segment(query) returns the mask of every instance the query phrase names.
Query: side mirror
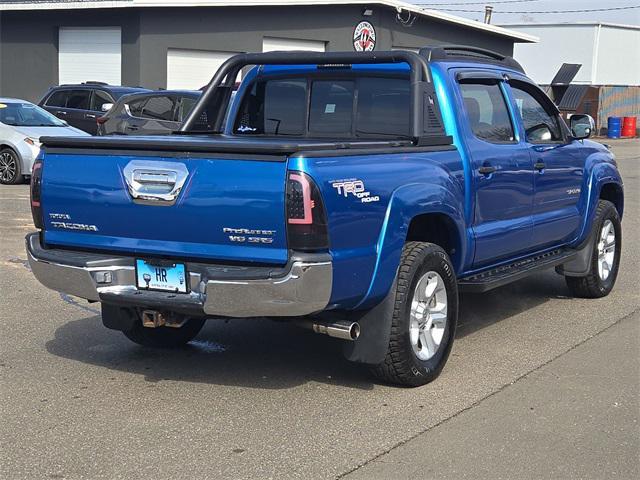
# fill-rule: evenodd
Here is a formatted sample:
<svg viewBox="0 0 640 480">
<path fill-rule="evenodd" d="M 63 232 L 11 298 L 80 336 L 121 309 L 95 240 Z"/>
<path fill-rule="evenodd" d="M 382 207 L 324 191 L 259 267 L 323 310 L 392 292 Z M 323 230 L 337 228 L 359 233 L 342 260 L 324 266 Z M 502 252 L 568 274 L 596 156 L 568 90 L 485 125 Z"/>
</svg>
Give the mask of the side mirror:
<svg viewBox="0 0 640 480">
<path fill-rule="evenodd" d="M 589 138 L 595 129 L 595 122 L 593 118 L 589 115 L 585 114 L 575 114 L 570 117 L 570 127 L 572 134 L 574 138 L 579 140 Z"/>
<path fill-rule="evenodd" d="M 106 112 L 107 112 L 112 108 L 114 104 L 112 103 L 105 103 L 101 105 L 101 111 Z"/>
</svg>

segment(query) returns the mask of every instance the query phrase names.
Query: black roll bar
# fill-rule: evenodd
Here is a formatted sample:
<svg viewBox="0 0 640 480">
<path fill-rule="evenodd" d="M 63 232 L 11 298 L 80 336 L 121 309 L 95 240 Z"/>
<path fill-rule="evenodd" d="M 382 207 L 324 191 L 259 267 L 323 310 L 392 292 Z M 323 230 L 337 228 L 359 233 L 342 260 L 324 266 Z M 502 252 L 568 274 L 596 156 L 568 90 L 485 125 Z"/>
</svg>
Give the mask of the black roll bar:
<svg viewBox="0 0 640 480">
<path fill-rule="evenodd" d="M 451 143 L 450 138 L 445 136 L 427 62 L 425 58 L 413 52 L 399 50 L 398 51 L 364 52 L 275 52 L 238 54 L 225 61 L 213 77 L 185 121 L 179 132 L 190 132 L 201 117 L 203 113 L 208 111 L 215 116 L 211 129 L 211 133 L 221 133 L 225 115 L 233 86 L 238 73 L 244 66 L 263 65 L 342 65 L 347 64 L 406 63 L 410 66 L 411 106 L 411 135 L 418 144 Z M 439 137 L 439 142 L 434 138 L 428 139 L 424 137 Z M 436 120 L 434 124 L 434 113 Z"/>
</svg>

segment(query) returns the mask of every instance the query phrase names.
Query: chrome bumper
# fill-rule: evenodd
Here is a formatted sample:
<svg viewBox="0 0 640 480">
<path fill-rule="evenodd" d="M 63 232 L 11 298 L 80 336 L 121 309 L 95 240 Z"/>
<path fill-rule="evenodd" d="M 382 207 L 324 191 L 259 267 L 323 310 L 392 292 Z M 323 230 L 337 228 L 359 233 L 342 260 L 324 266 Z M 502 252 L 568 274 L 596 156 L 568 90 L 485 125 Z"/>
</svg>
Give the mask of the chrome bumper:
<svg viewBox="0 0 640 480">
<path fill-rule="evenodd" d="M 329 254 L 307 254 L 293 255 L 286 267 L 238 267 L 185 262 L 191 289 L 190 293 L 184 294 L 140 290 L 136 289 L 134 258 L 56 249 L 43 249 L 37 233 L 26 236 L 26 247 L 29 264 L 36 278 L 48 288 L 90 300 L 125 306 L 163 309 L 197 315 L 209 315 L 230 317 L 283 316 L 303 316 L 323 310 L 329 302 L 332 285 L 332 265 Z"/>
</svg>

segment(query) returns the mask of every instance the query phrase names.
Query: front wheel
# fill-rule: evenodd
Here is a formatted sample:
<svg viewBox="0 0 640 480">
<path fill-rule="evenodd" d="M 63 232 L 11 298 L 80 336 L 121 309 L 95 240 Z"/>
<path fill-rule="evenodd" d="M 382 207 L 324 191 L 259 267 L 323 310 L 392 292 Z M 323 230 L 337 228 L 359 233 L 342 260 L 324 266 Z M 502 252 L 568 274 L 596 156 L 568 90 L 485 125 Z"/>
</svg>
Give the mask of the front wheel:
<svg viewBox="0 0 640 480">
<path fill-rule="evenodd" d="M 434 244 L 419 242 L 408 242 L 403 249 L 398 275 L 389 345 L 384 361 L 373 368 L 373 374 L 384 381 L 409 386 L 420 386 L 432 381 L 439 375 L 447 360 L 453 344 L 458 314 L 458 295 L 456 278 L 449 258 L 443 249 Z"/>
<path fill-rule="evenodd" d="M 585 276 L 578 277 L 572 276 L 565 276 L 567 285 L 574 296 L 584 298 L 600 298 L 608 295 L 613 288 L 617 278 L 619 267 L 621 251 L 622 231 L 620 218 L 616 208 L 610 201 L 600 200 L 598 204 L 593 225 L 592 241 L 594 244 L 588 272 Z"/>
<path fill-rule="evenodd" d="M 14 151 L 8 148 L 0 149 L 0 183 L 3 184 L 9 185 L 21 183 L 23 179 L 20 159 Z"/>
</svg>

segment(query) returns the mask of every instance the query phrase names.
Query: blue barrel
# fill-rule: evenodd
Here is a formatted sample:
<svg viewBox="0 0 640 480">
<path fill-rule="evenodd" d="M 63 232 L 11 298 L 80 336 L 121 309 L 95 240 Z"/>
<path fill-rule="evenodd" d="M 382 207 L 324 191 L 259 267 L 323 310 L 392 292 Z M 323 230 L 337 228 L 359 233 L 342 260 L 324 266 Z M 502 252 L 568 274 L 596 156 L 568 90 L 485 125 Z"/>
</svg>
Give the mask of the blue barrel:
<svg viewBox="0 0 640 480">
<path fill-rule="evenodd" d="M 608 138 L 620 138 L 621 134 L 622 124 L 622 117 L 608 117 L 608 132 L 607 134 Z"/>
</svg>

